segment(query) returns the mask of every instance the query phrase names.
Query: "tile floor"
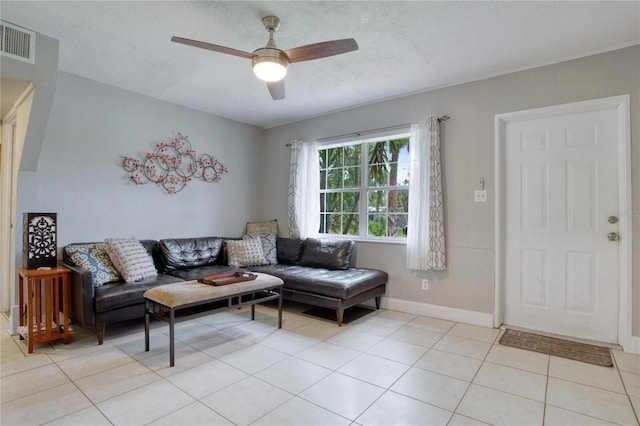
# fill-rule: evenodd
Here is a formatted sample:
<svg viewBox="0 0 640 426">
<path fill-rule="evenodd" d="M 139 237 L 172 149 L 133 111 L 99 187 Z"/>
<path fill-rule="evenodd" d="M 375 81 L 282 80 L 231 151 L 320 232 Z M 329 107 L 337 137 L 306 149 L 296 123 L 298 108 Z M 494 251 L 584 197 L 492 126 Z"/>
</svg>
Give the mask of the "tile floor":
<svg viewBox="0 0 640 426">
<path fill-rule="evenodd" d="M 640 411 L 640 356 L 614 351 L 615 368 L 605 368 L 498 345 L 498 330 L 386 310 L 376 311 L 338 329 L 335 323 L 301 314 L 301 306 L 287 305 L 282 330 L 276 330 L 276 310 L 270 306 L 258 306 L 256 321 L 250 321 L 248 308 L 215 314 L 179 324 L 176 328 L 176 367 L 168 368 L 168 329 L 166 323 L 152 322 L 151 352 L 144 352 L 143 322 L 108 326 L 104 345 L 98 346 L 95 335 L 73 328 L 71 345 L 59 343 L 38 345 L 33 355 L 25 356 L 25 344 L 7 334 L 7 318 L 1 317 L 1 425 L 9 425 L 266 425 L 637 425 Z"/>
</svg>

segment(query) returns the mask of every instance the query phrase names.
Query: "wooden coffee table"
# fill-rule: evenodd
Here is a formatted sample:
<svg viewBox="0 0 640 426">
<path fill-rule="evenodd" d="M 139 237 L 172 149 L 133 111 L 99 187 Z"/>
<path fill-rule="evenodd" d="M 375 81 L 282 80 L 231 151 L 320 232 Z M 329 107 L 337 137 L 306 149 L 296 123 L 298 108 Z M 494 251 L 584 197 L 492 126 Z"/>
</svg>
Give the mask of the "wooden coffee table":
<svg viewBox="0 0 640 426">
<path fill-rule="evenodd" d="M 255 320 L 255 304 L 278 299 L 278 328 L 282 327 L 282 291 L 283 281 L 278 277 L 256 272 L 257 278 L 251 281 L 246 281 L 220 286 L 205 284 L 195 281 L 184 282 L 159 286 L 145 292 L 145 351 L 149 351 L 149 328 L 150 316 L 162 320 L 169 324 L 170 340 L 170 366 L 174 367 L 174 329 L 175 323 L 180 322 L 219 311 L 250 305 L 251 309 L 251 319 Z M 177 317 L 175 313 L 184 314 Z"/>
</svg>

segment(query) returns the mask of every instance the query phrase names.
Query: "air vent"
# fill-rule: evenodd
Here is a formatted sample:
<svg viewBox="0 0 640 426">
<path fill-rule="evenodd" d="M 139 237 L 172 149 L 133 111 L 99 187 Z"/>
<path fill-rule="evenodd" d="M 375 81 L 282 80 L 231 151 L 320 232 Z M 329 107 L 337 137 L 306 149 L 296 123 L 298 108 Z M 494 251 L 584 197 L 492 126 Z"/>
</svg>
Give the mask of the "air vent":
<svg viewBox="0 0 640 426">
<path fill-rule="evenodd" d="M 28 30 L 6 22 L 0 21 L 0 55 L 31 63 L 35 63 L 35 32 Z"/>
</svg>

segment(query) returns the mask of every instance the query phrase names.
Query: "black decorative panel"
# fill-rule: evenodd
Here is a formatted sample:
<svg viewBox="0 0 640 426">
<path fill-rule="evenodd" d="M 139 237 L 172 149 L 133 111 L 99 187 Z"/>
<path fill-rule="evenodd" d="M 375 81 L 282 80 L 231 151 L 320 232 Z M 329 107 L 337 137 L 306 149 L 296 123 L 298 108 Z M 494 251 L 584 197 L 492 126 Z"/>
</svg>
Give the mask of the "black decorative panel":
<svg viewBox="0 0 640 426">
<path fill-rule="evenodd" d="M 55 267 L 57 264 L 57 213 L 23 213 L 23 267 L 27 269 L 36 269 L 40 267 Z"/>
</svg>

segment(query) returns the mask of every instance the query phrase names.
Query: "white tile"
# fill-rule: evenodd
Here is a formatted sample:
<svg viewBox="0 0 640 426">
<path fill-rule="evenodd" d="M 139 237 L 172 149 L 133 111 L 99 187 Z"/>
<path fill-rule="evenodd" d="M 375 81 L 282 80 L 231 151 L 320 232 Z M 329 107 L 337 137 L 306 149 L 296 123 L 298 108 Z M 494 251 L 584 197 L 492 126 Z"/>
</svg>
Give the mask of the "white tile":
<svg viewBox="0 0 640 426">
<path fill-rule="evenodd" d="M 220 358 L 220 360 L 250 374 L 256 373 L 288 357 L 286 354 L 260 345 L 253 345 L 224 356 Z"/>
<path fill-rule="evenodd" d="M 412 365 L 429 350 L 426 347 L 398 341 L 390 339 L 385 339 L 367 351 L 368 353 L 388 359 L 410 365 Z"/>
<path fill-rule="evenodd" d="M 629 396 L 634 397 L 640 398 L 640 374 L 636 374 L 624 371 L 621 371 L 620 373 L 622 377 L 626 391 Z"/>
<path fill-rule="evenodd" d="M 353 420 L 368 408 L 384 391 L 384 389 L 338 373 L 333 373 L 298 395 L 302 398 L 349 419 Z"/>
<path fill-rule="evenodd" d="M 327 339 L 326 342 L 338 345 L 360 351 L 366 351 L 384 339 L 382 337 L 350 329 L 342 332 Z"/>
<path fill-rule="evenodd" d="M 91 406 L 91 403 L 71 382 L 63 385 L 52 388 L 21 398 L 2 404 L 2 425 L 28 425 L 43 424 Z"/>
<path fill-rule="evenodd" d="M 410 326 L 415 327 L 423 329 L 440 334 L 444 334 L 448 332 L 456 323 L 451 321 L 444 320 L 430 317 L 418 316 L 406 325 Z"/>
<path fill-rule="evenodd" d="M 92 352 L 81 356 L 68 359 L 58 362 L 57 365 L 73 380 L 74 380 L 114 368 L 134 361 L 131 357 L 116 347 L 111 346 L 97 352 Z"/>
<path fill-rule="evenodd" d="M 403 326 L 395 322 L 382 320 L 375 318 L 369 318 L 362 322 L 351 326 L 350 329 L 382 337 L 386 337 L 388 336 Z"/>
<path fill-rule="evenodd" d="M 473 378 L 483 362 L 477 359 L 431 349 L 413 365 L 416 367 L 463 380 L 470 382 Z"/>
<path fill-rule="evenodd" d="M 472 384 L 462 400 L 456 411 L 456 413 L 497 426 L 502 425 L 508 426 L 517 425 L 541 425 L 543 420 L 544 404 L 540 402 L 481 386 Z"/>
<path fill-rule="evenodd" d="M 432 347 L 434 349 L 482 360 L 486 355 L 491 347 L 491 344 L 483 342 L 454 336 L 446 335 Z"/>
<path fill-rule="evenodd" d="M 294 333 L 282 330 L 280 330 L 260 342 L 260 344 L 284 353 L 292 355 L 302 351 L 303 350 L 320 342 L 320 340 L 315 338 L 309 337 Z"/>
<path fill-rule="evenodd" d="M 389 336 L 388 339 L 390 339 L 412 344 L 422 346 L 426 348 L 432 347 L 438 340 L 442 338 L 442 334 L 410 326 L 404 326 Z"/>
<path fill-rule="evenodd" d="M 20 355 L 19 357 L 13 357 L 8 360 L 2 359 L 2 367 L 0 370 L 0 377 L 4 377 L 24 371 L 43 366 L 52 363 L 51 359 L 47 355 L 36 354 L 27 356 Z"/>
<path fill-rule="evenodd" d="M 362 354 L 339 369 L 338 372 L 387 389 L 390 386 L 411 367 L 407 365 L 368 354 Z"/>
<path fill-rule="evenodd" d="M 137 360 L 161 376 L 166 377 L 176 374 L 207 362 L 211 361 L 212 357 L 205 353 L 199 351 L 189 346 L 180 344 L 175 346 L 175 354 L 174 359 L 175 363 L 174 367 L 170 367 L 169 347 L 149 353 L 150 355 Z"/>
<path fill-rule="evenodd" d="M 292 426 L 298 426 L 302 425 L 309 426 L 320 426 L 333 425 L 338 426 L 351 424 L 351 421 L 327 410 L 300 398 L 295 397 L 275 409 L 256 421 L 253 425 Z"/>
<path fill-rule="evenodd" d="M 85 426 L 89 425 L 94 426 L 110 426 L 112 425 L 100 411 L 94 406 L 89 407 L 75 412 L 71 414 L 64 416 L 46 424 L 52 426 Z"/>
<path fill-rule="evenodd" d="M 442 409 L 390 391 L 387 391 L 370 407 L 361 415 L 356 420 L 357 423 L 364 426 L 410 425 L 446 425 L 453 413 L 450 411 Z"/>
<path fill-rule="evenodd" d="M 488 424 L 478 420 L 465 416 L 455 413 L 447 425 L 448 426 L 483 426 Z"/>
<path fill-rule="evenodd" d="M 159 376 L 144 366 L 137 362 L 132 362 L 96 374 L 84 377 L 74 382 L 93 403 L 98 403 L 121 394 L 157 381 L 161 379 Z"/>
<path fill-rule="evenodd" d="M 54 364 L 49 364 L 43 366 L 28 370 L 2 378 L 0 382 L 0 394 L 2 398 L 2 403 L 4 403 L 36 393 L 44 390 L 70 382 L 67 376 Z"/>
<path fill-rule="evenodd" d="M 547 399 L 547 403 L 555 406 L 620 424 L 634 424 L 636 420 L 628 397 L 625 395 L 593 387 L 566 381 L 550 377 L 548 381 Z"/>
<path fill-rule="evenodd" d="M 615 423 L 611 423 L 604 420 L 588 416 L 551 405 L 547 404 L 545 411 L 545 418 L 544 422 L 545 426 L 600 426 L 615 425 Z"/>
<path fill-rule="evenodd" d="M 194 402 L 195 400 L 187 394 L 175 386 L 164 380 L 158 381 L 115 397 L 97 404 L 98 409 L 114 424 L 147 424 Z"/>
<path fill-rule="evenodd" d="M 302 325 L 289 331 L 296 333 L 321 340 L 323 340 L 339 333 L 343 331 L 343 327 L 338 327 L 336 323 L 327 322 L 316 320 Z"/>
<path fill-rule="evenodd" d="M 168 378 L 169 381 L 196 399 L 200 399 L 241 380 L 249 376 L 238 369 L 218 360 L 212 360 L 203 364 L 178 373 Z"/>
<path fill-rule="evenodd" d="M 293 397 L 293 395 L 253 377 L 249 377 L 238 382 L 208 396 L 200 401 L 234 423 L 240 425 L 246 425 L 253 422 L 282 404 Z"/>
<path fill-rule="evenodd" d="M 296 357 L 327 368 L 334 370 L 345 364 L 360 354 L 360 352 L 347 348 L 325 342 L 321 342 L 297 354 Z"/>
<path fill-rule="evenodd" d="M 501 330 L 499 329 L 490 328 L 460 323 L 457 323 L 448 333 L 448 335 L 475 340 L 493 344 Z"/>
<path fill-rule="evenodd" d="M 635 354 L 616 350 L 611 350 L 612 353 L 615 359 L 616 364 L 621 371 L 631 372 L 635 374 L 640 374 L 640 355 Z"/>
<path fill-rule="evenodd" d="M 487 362 L 484 362 L 474 380 L 474 383 L 541 402 L 545 401 L 547 379 L 546 375 L 542 375 L 526 371 Z"/>
<path fill-rule="evenodd" d="M 614 367 L 605 367 L 559 357 L 551 356 L 549 367 L 549 376 L 604 389 L 624 394 L 625 390 L 618 370 Z"/>
<path fill-rule="evenodd" d="M 290 357 L 259 372 L 254 376 L 266 382 L 285 390 L 293 394 L 298 394 L 331 373 L 333 371 L 328 369 L 294 357 Z"/>
<path fill-rule="evenodd" d="M 149 425 L 160 426 L 174 426 L 178 425 L 201 426 L 230 426 L 234 424 L 200 402 L 194 402 L 149 424 Z"/>
<path fill-rule="evenodd" d="M 254 342 L 224 333 L 220 333 L 209 339 L 200 342 L 192 343 L 190 346 L 216 358 L 220 358 L 224 356 L 250 346 L 254 344 Z"/>
<path fill-rule="evenodd" d="M 540 374 L 548 374 L 549 355 L 498 344 L 494 344 L 486 358 L 487 361 L 498 364 L 529 371 Z"/>
<path fill-rule="evenodd" d="M 393 322 L 404 325 L 410 322 L 415 319 L 417 315 L 410 314 L 398 311 L 389 310 L 387 309 L 376 312 L 376 319 L 388 321 Z"/>
<path fill-rule="evenodd" d="M 436 406 L 453 411 L 460 401 L 468 387 L 469 383 L 461 380 L 427 371 L 417 368 L 412 368 L 393 385 L 390 389 L 391 390 Z"/>
</svg>

